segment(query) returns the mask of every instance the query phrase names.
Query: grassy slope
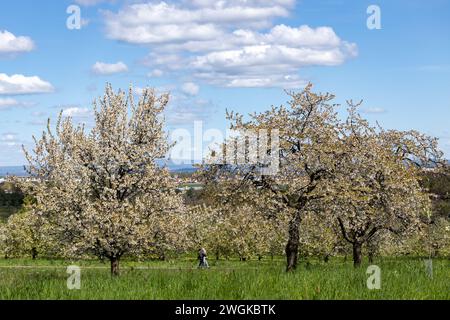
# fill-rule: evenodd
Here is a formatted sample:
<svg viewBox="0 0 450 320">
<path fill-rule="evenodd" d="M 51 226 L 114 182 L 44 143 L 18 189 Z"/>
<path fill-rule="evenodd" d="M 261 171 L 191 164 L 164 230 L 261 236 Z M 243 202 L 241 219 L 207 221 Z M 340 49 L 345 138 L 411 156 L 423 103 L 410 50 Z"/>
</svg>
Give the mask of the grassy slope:
<svg viewBox="0 0 450 320">
<path fill-rule="evenodd" d="M 195 261 L 181 260 L 174 262 L 151 262 L 145 263 L 127 262 L 122 264 L 122 276 L 113 280 L 109 275 L 108 266 L 97 262 L 78 262 L 82 269 L 82 289 L 71 291 L 66 288 L 67 273 L 65 268 L 70 262 L 39 260 L 35 262 L 28 260 L 0 260 L 0 299 L 450 299 L 450 262 L 446 260 L 434 260 L 434 277 L 430 280 L 425 271 L 424 261 L 417 259 L 386 259 L 376 262 L 382 269 L 382 290 L 368 290 L 366 286 L 366 265 L 357 271 L 349 264 L 336 259 L 328 263 L 314 262 L 308 265 L 302 264 L 294 274 L 284 274 L 282 260 L 257 262 L 219 261 L 208 270 L 196 270 Z M 28 265 L 28 268 L 16 268 L 20 266 Z"/>
</svg>

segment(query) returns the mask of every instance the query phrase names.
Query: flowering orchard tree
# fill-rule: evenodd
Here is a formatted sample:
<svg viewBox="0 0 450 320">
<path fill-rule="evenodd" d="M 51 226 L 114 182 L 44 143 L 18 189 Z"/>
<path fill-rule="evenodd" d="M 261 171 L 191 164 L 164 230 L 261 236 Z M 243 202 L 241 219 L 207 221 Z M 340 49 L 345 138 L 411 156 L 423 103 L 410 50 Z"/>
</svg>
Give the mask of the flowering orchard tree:
<svg viewBox="0 0 450 320">
<path fill-rule="evenodd" d="M 437 140 L 414 131 L 404 132 L 373 128 L 356 114 L 356 106 L 351 105 L 348 121 L 344 122 L 338 119 L 335 110 L 337 105 L 332 103 L 334 96 L 330 94 L 318 94 L 311 91 L 312 86 L 308 85 L 304 90 L 298 93 L 290 93 L 291 99 L 288 106 L 273 107 L 265 112 L 250 115 L 250 120 L 244 120 L 243 115 L 231 113 L 227 116 L 232 122 L 231 128 L 240 133 L 237 138 L 229 139 L 223 147 L 224 159 L 253 159 L 245 164 L 208 162 L 203 168 L 204 177 L 212 184 L 222 181 L 228 181 L 229 197 L 245 193 L 253 205 L 271 207 L 276 203 L 280 212 L 289 213 L 288 240 L 286 245 L 287 271 L 295 269 L 297 264 L 301 224 L 309 212 L 317 211 L 318 207 L 328 216 L 337 220 L 339 229 L 345 239 L 353 245 L 355 265 L 360 265 L 362 246 L 382 230 L 399 233 L 406 232 L 417 224 L 418 216 L 429 208 L 428 198 L 418 184 L 418 175 L 423 165 L 439 162 L 441 154 L 437 149 Z M 245 138 L 248 132 L 278 132 L 279 148 L 274 151 L 273 147 L 267 148 L 256 141 Z M 267 159 L 260 154 L 277 159 L 277 170 L 263 170 L 268 166 Z M 230 154 L 230 145 L 248 146 L 244 152 L 236 148 L 235 154 Z M 250 153 L 255 144 L 258 150 L 258 158 Z M 311 234 L 301 239 L 307 241 L 314 238 Z M 328 242 L 333 242 L 332 234 Z"/>
<path fill-rule="evenodd" d="M 169 213 L 174 214 L 182 210 L 181 199 L 176 192 L 176 186 L 171 178 L 167 169 L 159 167 L 156 160 L 165 156 L 169 148 L 163 128 L 164 122 L 161 114 L 170 99 L 167 94 L 157 96 L 154 90 L 146 89 L 136 103 L 131 88 L 128 94 L 122 91 L 114 92 L 111 86 L 107 85 L 104 96 L 94 103 L 94 124 L 91 130 L 87 131 L 84 125 L 74 125 L 70 117 L 64 118 L 60 114 L 54 134 L 50 127 L 50 123 L 40 139 L 35 139 L 35 146 L 33 152 L 25 151 L 29 164 L 29 171 L 33 181 L 21 182 L 25 192 L 35 198 L 34 212 L 48 219 L 59 232 L 59 238 L 71 252 L 82 254 L 90 253 L 102 259 L 109 259 L 112 275 L 118 275 L 120 258 L 127 254 L 139 254 L 155 246 L 155 226 L 159 226 L 156 220 Z"/>
<path fill-rule="evenodd" d="M 443 218 L 437 218 L 428 223 L 424 231 L 419 238 L 419 243 L 423 249 L 422 248 L 422 252 L 426 252 L 430 257 L 436 257 L 441 256 L 445 257 L 450 258 L 450 220 Z"/>
<path fill-rule="evenodd" d="M 291 100 L 287 106 L 273 107 L 265 112 L 250 115 L 251 119 L 246 122 L 240 114 L 231 113 L 227 116 L 232 122 L 231 128 L 239 132 L 279 131 L 279 150 L 275 151 L 271 148 L 264 150 L 268 155 L 280 161 L 276 169 L 271 171 L 267 174 L 264 168 L 268 165 L 264 158 L 259 158 L 245 166 L 237 166 L 217 164 L 210 164 L 204 167 L 207 179 L 213 182 L 219 178 L 235 182 L 231 193 L 242 192 L 248 192 L 249 188 L 254 188 L 259 195 L 252 201 L 260 201 L 259 206 L 271 206 L 275 202 L 280 208 L 279 212 L 283 211 L 290 213 L 288 232 L 288 239 L 285 249 L 287 260 L 287 271 L 294 270 L 297 266 L 299 243 L 300 224 L 306 213 L 308 204 L 321 198 L 326 194 L 330 186 L 327 182 L 334 169 L 336 160 L 340 153 L 339 148 L 339 123 L 335 110 L 335 105 L 330 103 L 334 96 L 330 94 L 316 94 L 311 91 L 313 85 L 308 85 L 303 91 L 296 93 L 290 93 Z"/>
<path fill-rule="evenodd" d="M 35 259 L 42 254 L 56 253 L 57 249 L 54 245 L 55 241 L 52 237 L 53 233 L 50 226 L 47 221 L 38 215 L 33 214 L 32 207 L 34 200 L 28 196 L 24 196 L 21 209 L 17 212 L 9 216 L 5 222 L 0 224 L 0 250 L 5 258 L 14 257 L 21 257 L 26 256 Z"/>
<path fill-rule="evenodd" d="M 168 253 L 180 254 L 186 252 L 189 248 L 190 240 L 188 237 L 188 212 L 185 210 L 173 210 L 169 212 L 165 210 L 159 213 L 154 215 L 148 226 L 148 234 L 151 241 L 147 250 L 140 255 L 143 257 L 148 257 L 148 254 L 161 260 L 166 260 L 168 257 Z"/>
<path fill-rule="evenodd" d="M 5 257 L 16 257 L 29 256 L 34 260 L 41 254 L 55 253 L 57 249 L 54 244 L 54 240 L 52 237 L 53 231 L 47 221 L 40 216 L 35 214 L 31 211 L 25 209 L 20 212 L 12 215 L 9 217 L 7 222 L 4 226 L 3 241 L 3 249 Z"/>
<path fill-rule="evenodd" d="M 196 248 L 203 247 L 208 248 L 211 254 L 215 255 L 216 259 L 222 255 L 227 256 L 233 254 L 239 256 L 242 261 L 255 257 L 261 258 L 265 255 L 282 253 L 278 249 L 280 246 L 280 238 L 285 239 L 284 235 L 286 228 L 279 226 L 284 222 L 277 216 L 271 216 L 268 208 L 258 208 L 250 198 L 255 198 L 259 195 L 250 192 L 240 193 L 242 197 L 239 202 L 237 196 L 229 194 L 227 197 L 227 190 L 226 186 L 222 184 L 218 184 L 213 193 L 213 198 L 210 199 L 211 203 L 191 207 L 189 211 L 191 216 L 188 220 L 190 227 L 190 238 L 194 240 Z"/>
<path fill-rule="evenodd" d="M 6 224 L 1 221 L 0 222 L 0 254 L 2 254 L 6 260 L 7 257 L 8 259 L 8 242 L 7 244 L 8 234 Z"/>
<path fill-rule="evenodd" d="M 323 259 L 323 261 L 328 262 L 330 258 L 346 248 L 349 245 L 343 240 L 337 225 L 336 220 L 330 219 L 329 214 L 325 211 L 321 209 L 320 213 L 312 211 L 307 214 L 302 221 L 300 237 L 300 253 L 305 257 L 314 256 Z"/>
<path fill-rule="evenodd" d="M 387 231 L 405 237 L 411 232 L 417 229 L 423 217 L 430 211 L 430 199 L 419 184 L 420 176 L 423 166 L 439 164 L 442 154 L 437 147 L 437 140 L 414 131 L 403 132 L 391 130 L 387 131 L 369 125 L 367 121 L 361 118 L 356 110 L 356 106 L 349 102 L 350 106 L 348 119 L 342 130 L 342 155 L 336 163 L 332 181 L 333 187 L 331 194 L 322 202 L 324 210 L 331 211 L 338 221 L 343 237 L 353 246 L 353 260 L 356 267 L 361 264 L 362 255 L 361 250 L 364 243 L 372 246 L 376 244 L 376 237 Z"/>
</svg>

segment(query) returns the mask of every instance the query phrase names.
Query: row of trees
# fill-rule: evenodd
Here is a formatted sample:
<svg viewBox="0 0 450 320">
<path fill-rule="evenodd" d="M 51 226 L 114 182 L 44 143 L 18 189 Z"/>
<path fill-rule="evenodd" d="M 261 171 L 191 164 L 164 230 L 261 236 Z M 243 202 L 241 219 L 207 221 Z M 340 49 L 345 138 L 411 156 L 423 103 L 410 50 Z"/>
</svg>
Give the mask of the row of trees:
<svg viewBox="0 0 450 320">
<path fill-rule="evenodd" d="M 202 246 L 208 248 L 212 259 L 239 257 L 242 261 L 267 258 L 282 255 L 287 236 L 289 214 L 275 218 L 266 216 L 249 206 L 244 206 L 231 211 L 203 204 L 190 207 L 183 218 L 173 216 L 161 221 L 153 230 L 153 244 L 142 251 L 140 255 L 132 254 L 133 258 L 160 259 L 172 258 L 186 253 L 191 254 Z M 0 254 L 6 258 L 22 257 L 39 258 L 91 258 L 89 254 L 72 254 L 66 244 L 60 242 L 53 227 L 43 219 L 25 208 L 20 212 L 11 216 L 6 224 L 0 224 Z M 433 221 L 421 223 L 417 232 L 399 236 L 386 231 L 380 233 L 367 242 L 363 250 L 367 255 L 371 263 L 377 255 L 408 255 L 428 257 L 450 256 L 450 222 L 443 218 L 437 218 Z M 306 215 L 301 227 L 299 246 L 299 254 L 305 259 L 312 257 L 322 259 L 326 262 L 333 256 L 352 256 L 352 247 L 343 237 L 338 223 L 326 216 L 311 213 Z M 206 196 L 202 194 L 201 199 L 206 200 Z"/>
<path fill-rule="evenodd" d="M 0 183 L 0 207 L 8 207 L 19 208 L 22 206 L 24 197 L 22 193 L 13 185 L 9 183 Z"/>
<path fill-rule="evenodd" d="M 33 200 L 28 203 L 26 211 L 10 218 L 1 235 L 8 250 L 20 246 L 11 241 L 37 224 L 37 230 L 58 245 L 59 254 L 66 256 L 92 255 L 110 261 L 112 274 L 119 274 L 119 261 L 124 256 L 147 256 L 154 253 L 163 258 L 167 252 L 181 253 L 203 245 L 218 256 L 237 254 L 243 260 L 256 256 L 280 254 L 284 246 L 288 271 L 296 269 L 299 251 L 317 252 L 327 257 L 351 246 L 355 267 L 361 263 L 363 245 L 374 252 L 390 238 L 408 239 L 425 225 L 431 211 L 430 199 L 419 182 L 423 166 L 434 166 L 438 171 L 442 155 L 437 148 L 437 140 L 414 131 L 403 132 L 373 127 L 357 114 L 357 106 L 350 101 L 347 120 L 340 121 L 332 95 L 313 93 L 311 85 L 298 93 L 292 93 L 288 106 L 274 107 L 245 121 L 241 114 L 228 113 L 233 128 L 241 134 L 223 144 L 224 159 L 249 158 L 248 147 L 243 150 L 230 148 L 230 144 L 251 145 L 244 133 L 251 131 L 279 132 L 280 148 L 276 151 L 263 145 L 261 138 L 256 141 L 259 158 L 244 165 L 214 161 L 217 155 L 199 170 L 198 176 L 205 184 L 201 205 L 187 205 L 167 169 L 157 165 L 156 160 L 165 156 L 170 148 L 164 129 L 162 113 L 169 100 L 168 95 L 157 96 L 153 90 L 146 90 L 136 103 L 132 92 L 115 92 L 108 85 L 104 97 L 94 104 L 95 126 L 88 132 L 83 125 L 74 126 L 71 118 L 59 117 L 54 134 L 49 125 L 32 152 L 26 152 L 32 179 L 15 181 Z M 38 236 L 33 238 L 24 250 L 30 252 L 52 252 Z M 276 171 L 267 172 L 268 160 L 278 159 Z M 34 245 L 35 238 L 42 241 L 42 246 Z M 32 221 L 31 227 L 24 221 Z"/>
<path fill-rule="evenodd" d="M 290 212 L 287 244 L 285 249 L 288 271 L 295 269 L 297 265 L 302 221 L 311 213 L 337 222 L 342 236 L 352 247 L 355 267 L 360 265 L 362 256 L 362 246 L 373 242 L 385 232 L 406 236 L 408 232 L 417 230 L 420 223 L 431 210 L 429 197 L 420 185 L 420 175 L 424 167 L 440 167 L 442 154 L 437 148 L 437 140 L 415 131 L 384 130 L 379 126 L 373 127 L 357 113 L 358 104 L 348 101 L 348 118 L 342 122 L 337 115 L 337 105 L 332 103 L 333 95 L 312 93 L 310 84 L 304 91 L 290 94 L 291 100 L 287 106 L 273 107 L 265 112 L 251 115 L 250 120 L 245 121 L 242 115 L 231 113 L 227 116 L 232 122 L 232 128 L 245 134 L 227 143 L 246 144 L 245 132 L 279 130 L 280 147 L 275 157 L 281 161 L 275 174 L 267 175 L 263 171 L 268 165 L 265 157 L 258 158 L 259 162 L 246 166 L 219 163 L 202 168 L 206 184 L 225 180 L 230 187 L 228 198 L 253 188 L 260 196 L 252 198 L 260 207 L 272 202 L 283 208 L 280 212 Z M 246 158 L 246 154 L 227 155 L 228 158 Z M 273 155 L 269 147 L 263 155 Z M 232 149 L 224 146 L 224 153 Z M 267 148 L 263 144 L 258 148 Z M 238 153 L 242 151 L 234 149 Z"/>
</svg>

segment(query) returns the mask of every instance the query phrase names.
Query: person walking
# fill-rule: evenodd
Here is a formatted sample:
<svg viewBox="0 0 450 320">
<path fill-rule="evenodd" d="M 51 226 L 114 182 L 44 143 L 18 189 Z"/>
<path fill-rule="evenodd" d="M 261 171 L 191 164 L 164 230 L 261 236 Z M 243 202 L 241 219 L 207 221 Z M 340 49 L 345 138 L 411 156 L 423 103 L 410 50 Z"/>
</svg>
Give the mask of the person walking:
<svg viewBox="0 0 450 320">
<path fill-rule="evenodd" d="M 198 259 L 200 260 L 199 267 L 200 268 L 209 268 L 209 266 L 206 257 L 207 259 L 207 253 L 205 249 L 203 248 L 201 248 L 198 253 Z"/>
</svg>

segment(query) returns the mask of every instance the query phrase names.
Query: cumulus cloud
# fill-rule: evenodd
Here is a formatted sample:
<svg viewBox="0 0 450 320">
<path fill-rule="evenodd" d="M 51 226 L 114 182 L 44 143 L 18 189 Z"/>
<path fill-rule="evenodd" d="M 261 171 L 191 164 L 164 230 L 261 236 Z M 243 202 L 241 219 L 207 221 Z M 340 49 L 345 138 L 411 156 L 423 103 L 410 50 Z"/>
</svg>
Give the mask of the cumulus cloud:
<svg viewBox="0 0 450 320">
<path fill-rule="evenodd" d="M 186 82 L 188 83 L 184 83 L 181 88 L 182 92 L 191 96 L 196 96 L 199 92 L 200 89 L 198 85 L 192 82 Z"/>
<path fill-rule="evenodd" d="M 349 58 L 357 55 L 357 49 L 355 45 L 341 40 L 330 27 L 322 27 L 314 29 L 307 26 L 296 28 L 281 25 L 273 28 L 266 34 L 242 31 L 237 32 L 233 35 L 241 40 L 235 39 L 234 42 L 239 42 L 246 45 L 233 49 L 214 51 L 199 55 L 193 58 L 190 65 L 199 78 L 205 78 L 222 85 L 229 86 L 242 86 L 249 87 L 254 86 L 258 87 L 273 86 L 293 87 L 305 81 L 300 81 L 295 72 L 306 66 L 334 66 L 342 64 Z"/>
<path fill-rule="evenodd" d="M 117 13 L 109 12 L 105 13 L 107 32 L 108 37 L 115 39 L 137 44 L 155 44 L 166 43 L 175 41 L 210 40 L 224 34 L 226 28 L 239 26 L 244 27 L 262 27 L 270 25 L 271 20 L 277 17 L 288 17 L 291 1 L 241 1 L 195 1 L 189 4 L 185 2 L 181 5 L 170 4 L 165 2 L 155 3 L 139 3 L 126 6 Z"/>
<path fill-rule="evenodd" d="M 171 44 L 172 50 L 182 50 L 196 52 L 190 58 L 178 64 L 167 60 L 167 56 L 154 51 L 148 60 L 161 68 L 169 64 L 172 69 L 180 69 L 188 67 L 195 76 L 212 84 L 231 87 L 264 87 L 277 86 L 286 88 L 297 87 L 304 84 L 304 80 L 299 79 L 298 72 L 302 67 L 311 66 L 336 66 L 357 55 L 357 45 L 341 40 L 331 28 L 327 27 L 312 28 L 308 26 L 302 26 L 295 28 L 284 25 L 277 25 L 265 33 L 246 30 L 237 30 L 221 39 L 200 43 L 189 42 L 182 44 Z M 172 55 L 172 60 L 177 61 Z"/>
<path fill-rule="evenodd" d="M 273 20 L 289 16 L 289 11 L 295 4 L 295 0 L 225 0 L 221 1 L 196 0 L 192 1 L 182 1 L 176 4 L 161 2 L 138 3 L 125 6 L 117 12 L 106 11 L 105 15 L 106 33 L 109 38 L 130 43 L 149 46 L 152 51 L 143 63 L 149 67 L 166 72 L 187 71 L 199 79 L 215 85 L 231 87 L 266 87 L 275 86 L 289 88 L 305 83 L 298 75 L 301 68 L 308 66 L 338 66 L 358 54 L 357 45 L 341 39 L 331 27 L 324 26 L 315 28 L 305 25 L 296 27 L 283 24 L 273 25 Z"/>
<path fill-rule="evenodd" d="M 92 72 L 97 75 L 110 75 L 119 73 L 123 73 L 128 71 L 128 69 L 127 65 L 122 62 L 119 62 L 111 64 L 106 63 L 102 62 L 96 62 L 92 67 Z"/>
<path fill-rule="evenodd" d="M 8 54 L 12 54 L 32 51 L 35 47 L 34 43 L 31 38 L 23 36 L 16 36 L 12 33 L 6 30 L 2 31 L 0 29 L 0 54 L 4 53 Z"/>
<path fill-rule="evenodd" d="M 16 95 L 27 94 L 48 93 L 54 91 L 54 87 L 48 82 L 41 79 L 37 76 L 25 76 L 20 74 L 16 74 L 9 76 L 3 73 L 0 73 L 0 95 Z"/>
</svg>

